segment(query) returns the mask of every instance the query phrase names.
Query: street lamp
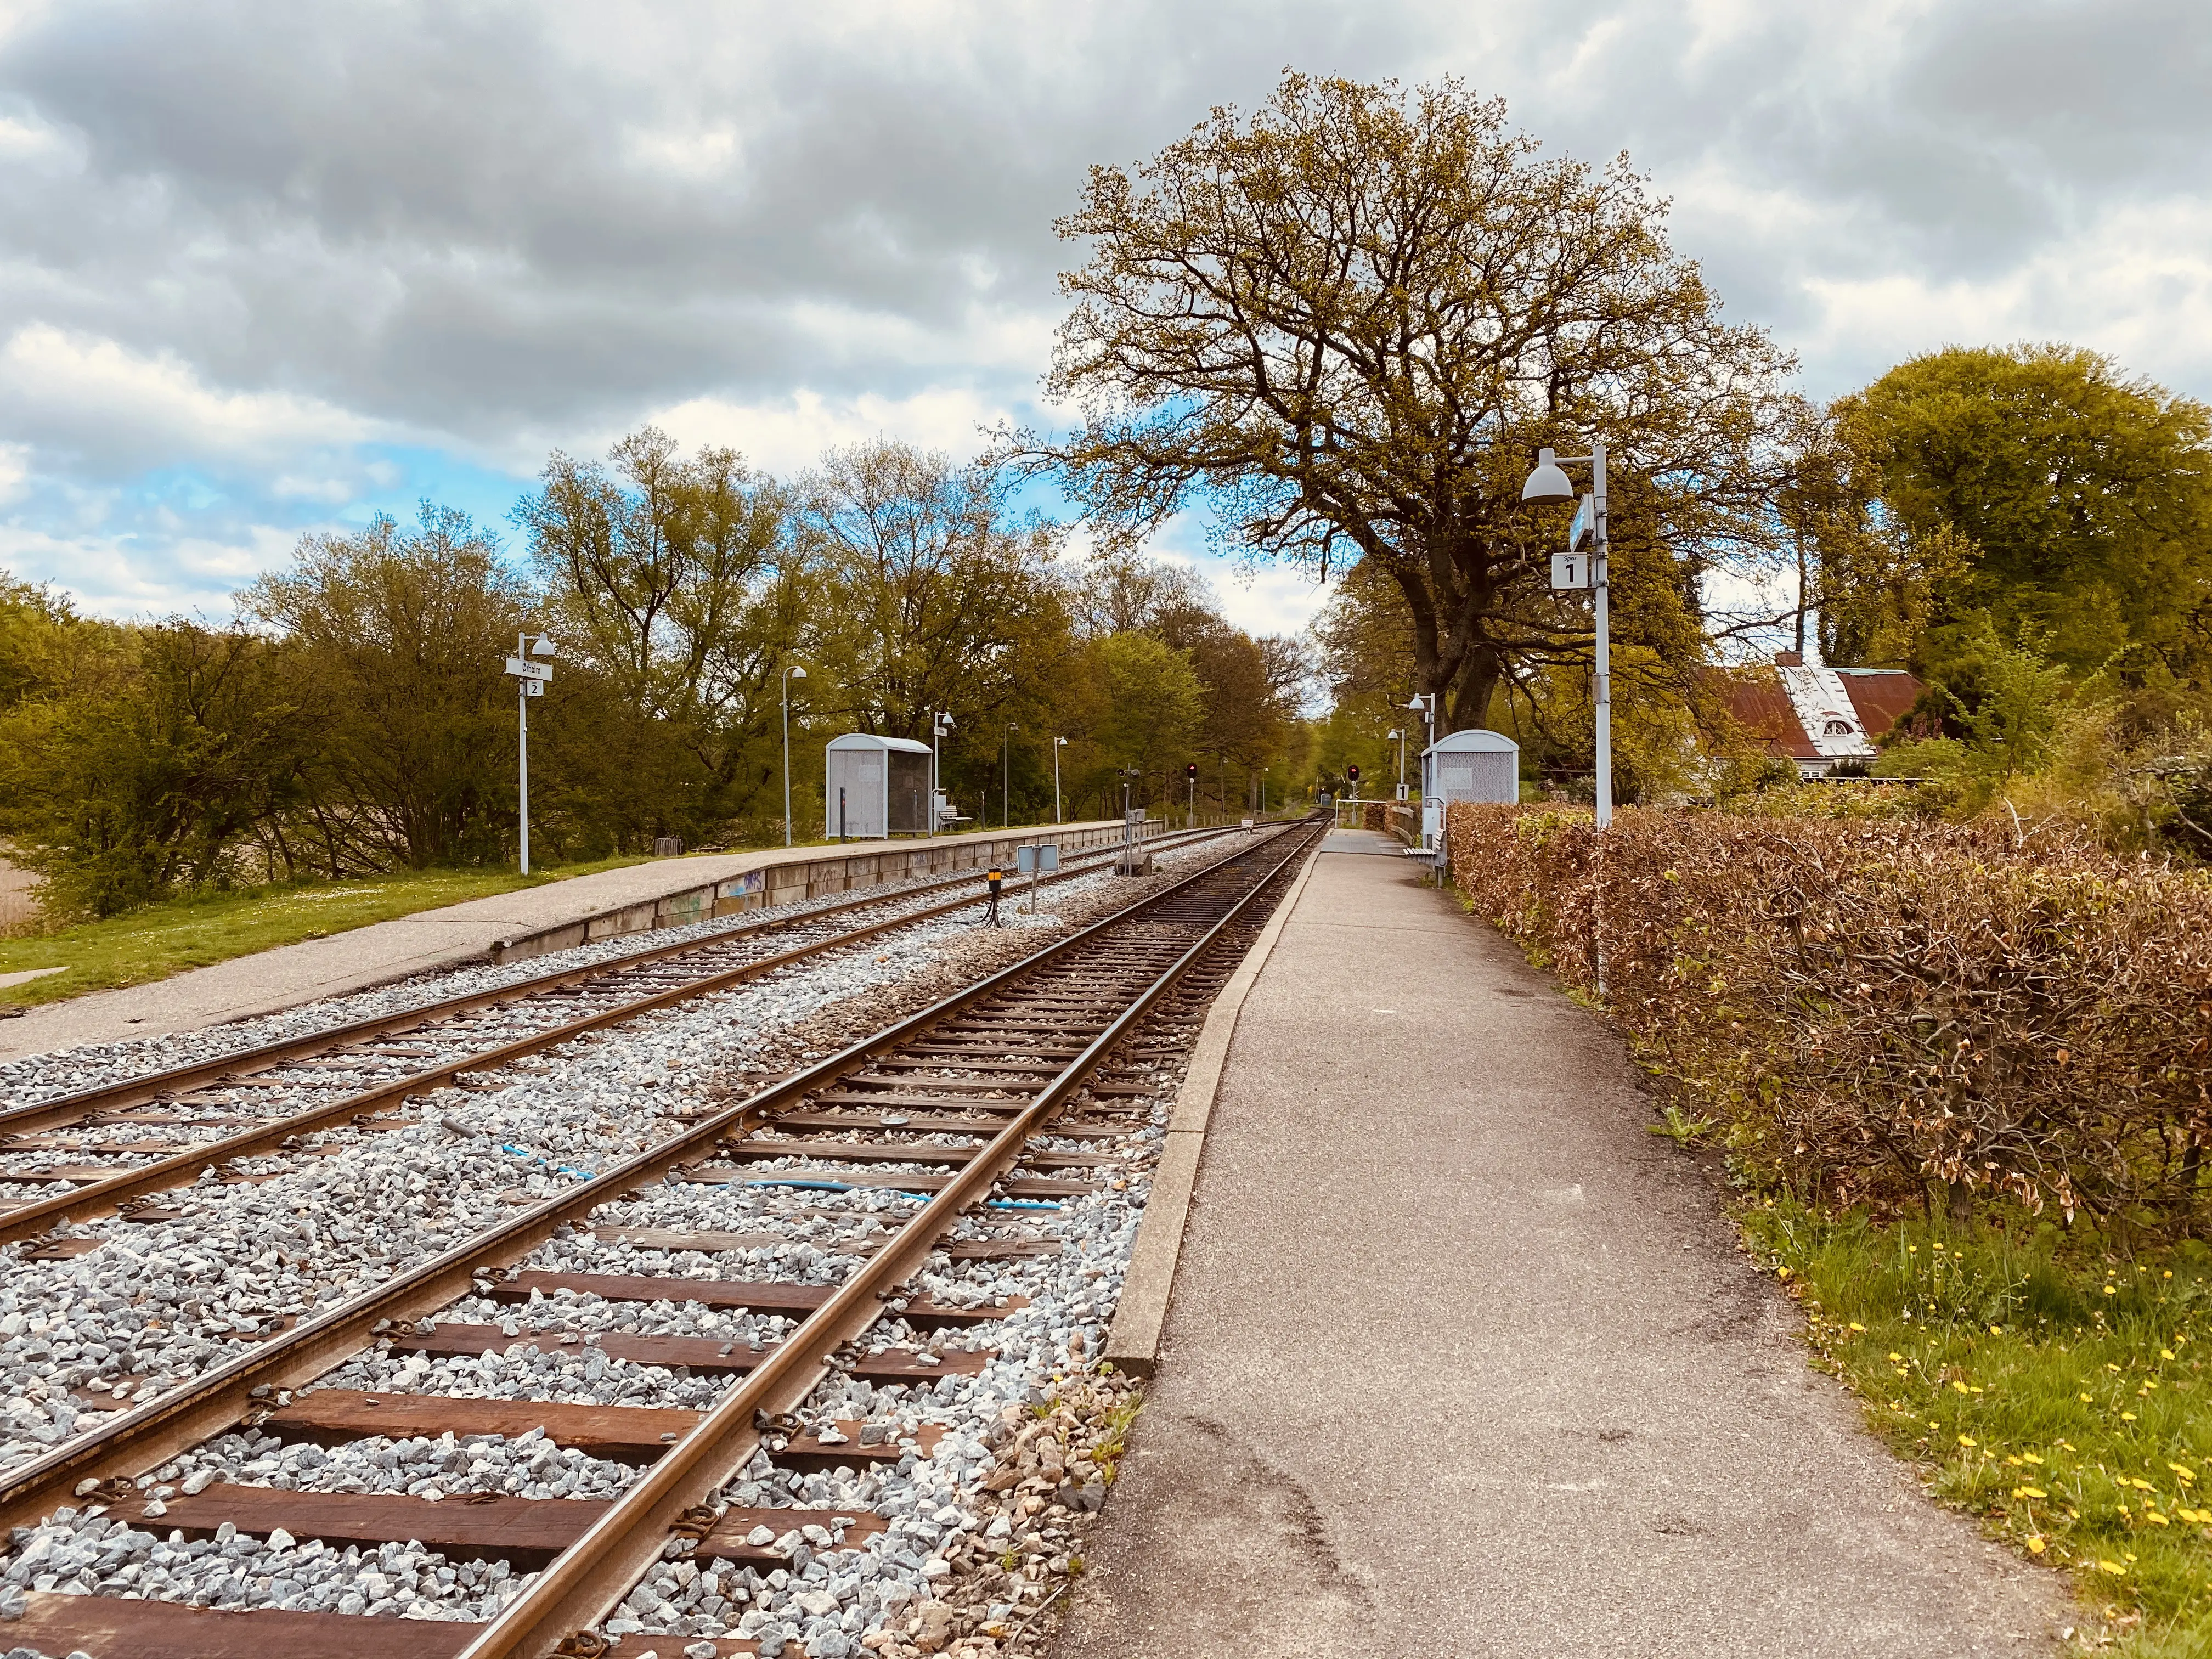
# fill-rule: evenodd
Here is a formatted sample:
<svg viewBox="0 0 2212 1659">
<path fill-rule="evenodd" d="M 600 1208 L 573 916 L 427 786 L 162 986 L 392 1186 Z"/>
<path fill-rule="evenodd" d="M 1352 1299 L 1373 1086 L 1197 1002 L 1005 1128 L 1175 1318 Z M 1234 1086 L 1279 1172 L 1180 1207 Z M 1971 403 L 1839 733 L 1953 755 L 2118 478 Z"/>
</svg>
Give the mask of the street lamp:
<svg viewBox="0 0 2212 1659">
<path fill-rule="evenodd" d="M 1011 829 L 1009 781 L 1010 772 L 1011 734 L 1018 727 L 1016 723 L 1006 723 L 1002 740 L 1002 829 Z"/>
<path fill-rule="evenodd" d="M 1399 744 L 1397 777 L 1396 799 L 1402 803 L 1407 798 L 1407 787 L 1405 778 L 1405 732 L 1402 727 L 1386 732 L 1386 740 L 1396 740 Z"/>
<path fill-rule="evenodd" d="M 525 632 L 518 635 L 517 655 L 506 659 L 505 672 L 518 680 L 520 850 L 520 874 L 530 874 L 527 750 L 527 701 L 542 695 L 553 673 L 548 661 L 556 654 L 550 636 L 540 634 L 533 639 Z"/>
<path fill-rule="evenodd" d="M 1055 737 L 1054 746 L 1054 767 L 1055 814 L 1055 825 L 1064 822 L 1062 816 L 1060 784 L 1060 750 L 1067 745 L 1068 740 L 1065 736 Z"/>
<path fill-rule="evenodd" d="M 793 846 L 790 751 L 788 723 L 790 681 L 794 678 L 804 679 L 808 676 L 802 665 L 787 665 L 782 673 L 782 726 L 785 840 L 787 848 Z"/>
<path fill-rule="evenodd" d="M 1435 743 L 1436 698 L 1434 694 L 1414 694 L 1406 706 L 1408 711 L 1422 714 L 1425 719 L 1429 747 Z"/>
<path fill-rule="evenodd" d="M 931 787 L 932 801 L 928 834 L 933 838 L 938 829 L 942 814 L 939 745 L 942 738 L 954 728 L 955 721 L 950 714 L 942 710 L 933 712 L 932 718 L 932 758 Z"/>
<path fill-rule="evenodd" d="M 1522 501 L 1572 500 L 1576 491 L 1562 465 L 1588 462 L 1593 470 L 1593 492 L 1584 499 L 1570 530 L 1568 553 L 1553 556 L 1554 588 L 1589 587 L 1594 592 L 1595 677 L 1595 824 L 1601 830 L 1610 826 L 1613 816 L 1610 723 L 1608 536 L 1605 444 L 1600 440 L 1588 456 L 1557 457 L 1551 447 L 1540 448 L 1538 464 L 1524 481 Z M 1586 564 L 1577 556 L 1585 539 L 1592 544 L 1592 556 Z"/>
</svg>

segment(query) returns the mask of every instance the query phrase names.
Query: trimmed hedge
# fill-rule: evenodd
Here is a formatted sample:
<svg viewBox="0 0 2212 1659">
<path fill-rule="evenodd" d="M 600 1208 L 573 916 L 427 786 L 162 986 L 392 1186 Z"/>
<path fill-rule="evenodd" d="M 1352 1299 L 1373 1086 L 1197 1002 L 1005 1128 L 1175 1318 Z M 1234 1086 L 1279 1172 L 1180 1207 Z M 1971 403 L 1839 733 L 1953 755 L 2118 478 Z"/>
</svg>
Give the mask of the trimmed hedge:
<svg viewBox="0 0 2212 1659">
<path fill-rule="evenodd" d="M 1710 812 L 1622 811 L 1601 848 L 1588 813 L 1552 809 L 1454 805 L 1449 823 L 1452 875 L 1468 902 L 1570 983 L 1595 993 L 1603 939 L 1606 1004 L 1646 1067 L 1676 1085 L 1697 1109 L 1723 1115 L 1737 1152 L 1807 1199 L 1894 1205 L 1942 1194 L 1956 1213 L 1984 1193 L 2169 1235 L 2202 1229 L 2204 1150 L 2212 1132 L 2205 1069 L 2212 1039 L 2212 883 L 2196 872 L 2114 856 L 2075 841 L 2000 826 L 1741 817 Z"/>
</svg>

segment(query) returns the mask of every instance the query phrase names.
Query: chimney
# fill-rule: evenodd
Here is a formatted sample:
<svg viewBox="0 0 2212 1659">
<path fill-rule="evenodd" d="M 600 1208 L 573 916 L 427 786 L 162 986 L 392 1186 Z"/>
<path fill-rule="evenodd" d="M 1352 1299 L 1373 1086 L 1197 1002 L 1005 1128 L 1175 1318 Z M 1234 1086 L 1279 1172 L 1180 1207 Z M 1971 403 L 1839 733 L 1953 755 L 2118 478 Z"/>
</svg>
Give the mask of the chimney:
<svg viewBox="0 0 2212 1659">
<path fill-rule="evenodd" d="M 1773 661 L 1777 667 L 1801 667 L 1804 665 L 1802 653 L 1792 651 L 1775 653 Z"/>
</svg>

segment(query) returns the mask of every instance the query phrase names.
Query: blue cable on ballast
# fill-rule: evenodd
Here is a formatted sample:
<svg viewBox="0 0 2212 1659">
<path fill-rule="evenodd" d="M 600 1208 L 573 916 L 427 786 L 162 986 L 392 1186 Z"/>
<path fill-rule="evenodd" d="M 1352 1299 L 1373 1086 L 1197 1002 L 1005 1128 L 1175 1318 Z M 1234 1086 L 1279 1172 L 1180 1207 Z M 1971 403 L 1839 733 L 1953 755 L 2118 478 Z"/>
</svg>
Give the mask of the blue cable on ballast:
<svg viewBox="0 0 2212 1659">
<path fill-rule="evenodd" d="M 541 1154 L 508 1144 L 501 1143 L 501 1150 L 508 1153 L 538 1164 L 562 1174 L 580 1179 L 595 1179 L 597 1172 L 580 1170 L 555 1163 Z"/>
<path fill-rule="evenodd" d="M 769 1177 L 751 1179 L 738 1183 L 720 1183 L 725 1191 L 734 1185 L 753 1188 L 774 1187 L 846 1193 L 860 1190 L 883 1190 L 879 1188 L 861 1188 L 848 1183 L 799 1177 Z M 1037 1210 L 1057 1212 L 1063 1208 L 1061 1205 L 1035 1200 L 986 1200 L 983 1207 L 999 1209 Z"/>
</svg>

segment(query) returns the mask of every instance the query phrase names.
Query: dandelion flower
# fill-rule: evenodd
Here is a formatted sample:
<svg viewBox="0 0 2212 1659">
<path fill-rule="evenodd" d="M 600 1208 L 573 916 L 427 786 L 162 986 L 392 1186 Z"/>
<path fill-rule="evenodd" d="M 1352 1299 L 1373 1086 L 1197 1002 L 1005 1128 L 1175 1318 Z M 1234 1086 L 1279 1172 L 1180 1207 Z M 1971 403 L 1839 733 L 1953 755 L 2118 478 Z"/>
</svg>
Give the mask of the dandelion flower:
<svg viewBox="0 0 2212 1659">
<path fill-rule="evenodd" d="M 1866 1332 L 1867 1328 L 1859 1322 L 1851 1322 L 1847 1328 L 1851 1331 L 1863 1334 Z"/>
<path fill-rule="evenodd" d="M 2041 1554 L 2045 1549 L 2045 1541 L 2040 1534 L 2032 1534 L 2026 1540 L 2027 1547 L 2032 1553 Z"/>
<path fill-rule="evenodd" d="M 1978 1443 L 1974 1437 L 1960 1434 L 1958 1437 L 1958 1442 L 1960 1446 L 1967 1448 L 1975 1448 Z"/>
<path fill-rule="evenodd" d="M 2100 1559 L 2096 1564 L 2099 1570 L 2115 1576 L 2124 1576 L 2126 1570 L 2121 1564 L 2107 1559 Z"/>
</svg>

